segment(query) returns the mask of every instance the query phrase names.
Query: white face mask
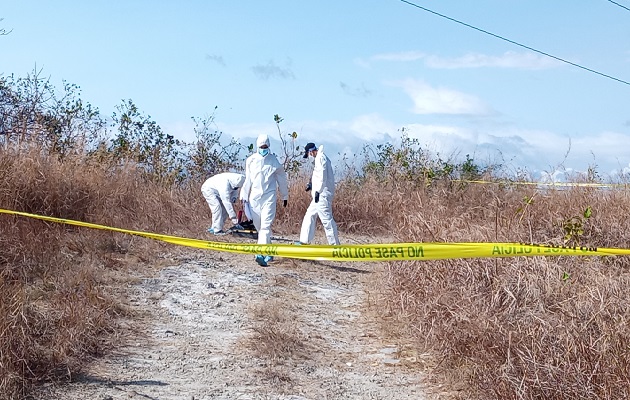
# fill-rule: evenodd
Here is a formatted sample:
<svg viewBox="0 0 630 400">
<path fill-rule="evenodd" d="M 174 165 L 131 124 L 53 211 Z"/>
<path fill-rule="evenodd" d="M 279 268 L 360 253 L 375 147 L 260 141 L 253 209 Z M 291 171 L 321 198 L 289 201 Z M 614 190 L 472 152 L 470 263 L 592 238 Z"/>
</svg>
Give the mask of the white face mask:
<svg viewBox="0 0 630 400">
<path fill-rule="evenodd" d="M 263 149 L 259 148 L 258 151 L 259 154 L 264 157 L 265 156 L 269 154 L 269 149 L 267 148 Z"/>
</svg>

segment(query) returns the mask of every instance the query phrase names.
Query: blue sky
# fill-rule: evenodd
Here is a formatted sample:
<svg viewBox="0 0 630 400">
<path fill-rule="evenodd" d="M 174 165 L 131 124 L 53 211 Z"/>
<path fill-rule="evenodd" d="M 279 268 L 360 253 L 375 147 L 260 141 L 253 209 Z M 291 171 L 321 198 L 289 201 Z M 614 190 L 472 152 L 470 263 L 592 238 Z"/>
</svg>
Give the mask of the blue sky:
<svg viewBox="0 0 630 400">
<path fill-rule="evenodd" d="M 429 150 L 445 159 L 463 159 L 467 153 L 479 161 L 505 164 L 511 170 L 525 169 L 536 174 L 570 170 L 583 171 L 594 165 L 603 176 L 630 169 L 630 86 L 561 62 L 491 36 L 397 0 L 247 1 L 158 0 L 72 1 L 0 0 L 0 27 L 12 32 L 0 38 L 0 75 L 25 76 L 36 67 L 59 88 L 64 80 L 81 86 L 83 98 L 109 117 L 124 99 L 130 99 L 165 130 L 184 140 L 193 140 L 193 118 L 215 114 L 217 129 L 248 144 L 261 132 L 277 138 L 274 113 L 285 118 L 281 126 L 284 132 L 297 131 L 302 145 L 308 141 L 325 144 L 329 154 L 358 153 L 365 141 L 377 143 L 399 140 L 402 128 Z M 630 81 L 630 11 L 610 1 L 531 0 L 419 1 L 415 4 L 552 55 L 625 81 Z M 630 8 L 630 0 L 617 0 L 618 4 Z"/>
</svg>

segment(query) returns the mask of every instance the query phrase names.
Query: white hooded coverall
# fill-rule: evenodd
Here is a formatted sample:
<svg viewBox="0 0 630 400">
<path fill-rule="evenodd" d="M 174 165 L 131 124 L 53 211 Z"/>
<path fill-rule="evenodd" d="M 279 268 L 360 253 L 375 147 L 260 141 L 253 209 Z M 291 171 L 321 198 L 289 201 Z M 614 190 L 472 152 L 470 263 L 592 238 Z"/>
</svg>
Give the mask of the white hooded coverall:
<svg viewBox="0 0 630 400">
<path fill-rule="evenodd" d="M 324 146 L 320 145 L 316 156 L 311 180 L 312 188 L 311 190 L 312 200 L 308 207 L 301 226 L 300 241 L 302 243 L 308 244 L 313 241 L 315 233 L 316 221 L 318 216 L 322 223 L 324 228 L 327 240 L 330 245 L 339 245 L 337 225 L 333 217 L 332 209 L 332 205 L 335 189 L 334 173 L 330 160 L 324 153 Z M 315 202 L 315 195 L 316 191 L 320 193 L 318 203 Z"/>
<path fill-rule="evenodd" d="M 288 200 L 288 192 L 287 175 L 282 165 L 280 164 L 275 155 L 270 153 L 265 156 L 260 155 L 258 152 L 249 156 L 246 161 L 245 176 L 245 181 L 240 196 L 241 200 L 249 203 L 249 208 L 253 222 L 258 232 L 258 244 L 270 244 L 272 235 L 271 226 L 276 214 L 276 190 L 280 191 L 283 200 Z M 256 139 L 257 150 L 264 144 L 269 145 L 269 139 L 267 135 L 263 134 Z"/>
<path fill-rule="evenodd" d="M 232 204 L 238 199 L 238 191 L 242 186 L 245 180 L 245 176 L 241 174 L 228 172 L 215 175 L 206 180 L 201 187 L 201 191 L 208 204 L 212 214 L 212 228 L 214 232 L 222 231 L 226 218 L 229 217 L 235 225 L 238 223 L 237 215 Z"/>
</svg>

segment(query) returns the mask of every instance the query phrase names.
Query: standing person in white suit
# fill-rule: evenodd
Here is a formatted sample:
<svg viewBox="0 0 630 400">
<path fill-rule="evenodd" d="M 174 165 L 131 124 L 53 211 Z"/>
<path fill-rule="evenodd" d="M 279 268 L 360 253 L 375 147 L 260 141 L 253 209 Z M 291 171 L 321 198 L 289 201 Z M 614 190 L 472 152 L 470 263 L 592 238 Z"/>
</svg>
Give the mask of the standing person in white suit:
<svg viewBox="0 0 630 400">
<path fill-rule="evenodd" d="M 314 240 L 317 216 L 321 221 L 324 228 L 327 240 L 330 245 L 337 245 L 340 243 L 338 237 L 337 225 L 333 217 L 332 209 L 332 205 L 335 189 L 334 173 L 330 159 L 324 153 L 324 147 L 322 144 L 318 149 L 314 143 L 308 143 L 305 147 L 304 159 L 310 156 L 314 157 L 314 165 L 311 182 L 306 187 L 306 191 L 312 191 L 312 200 L 308 207 L 302 222 L 299 244 L 309 244 Z"/>
<path fill-rule="evenodd" d="M 288 195 L 287 173 L 274 154 L 270 154 L 268 134 L 260 134 L 256 142 L 257 151 L 246 159 L 245 180 L 240 196 L 243 203 L 243 208 L 251 213 L 251 217 L 258 232 L 258 244 L 270 244 L 272 235 L 271 226 L 276 214 L 277 190 L 279 190 L 283 201 L 283 206 L 287 207 Z M 255 261 L 262 266 L 267 266 L 269 262 L 273 260 L 272 256 L 255 255 Z"/>
<path fill-rule="evenodd" d="M 224 233 L 223 228 L 226 218 L 230 218 L 235 227 L 238 227 L 239 222 L 235 211 L 233 205 L 238 198 L 238 191 L 242 186 L 245 180 L 245 176 L 238 173 L 227 172 L 214 175 L 206 180 L 201 187 L 201 191 L 208 204 L 212 214 L 212 225 L 207 231 L 216 235 Z"/>
</svg>

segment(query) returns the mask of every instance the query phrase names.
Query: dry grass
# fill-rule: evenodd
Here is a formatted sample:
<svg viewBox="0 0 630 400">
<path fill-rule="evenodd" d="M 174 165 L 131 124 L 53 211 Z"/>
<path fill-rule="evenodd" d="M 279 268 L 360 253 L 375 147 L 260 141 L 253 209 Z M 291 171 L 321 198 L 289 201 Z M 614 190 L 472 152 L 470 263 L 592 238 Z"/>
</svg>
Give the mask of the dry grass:
<svg viewBox="0 0 630 400">
<path fill-rule="evenodd" d="M 388 231 L 393 228 L 392 223 L 401 211 L 397 206 L 403 202 L 405 193 L 391 188 L 385 188 L 382 184 L 372 181 L 367 181 L 360 185 L 353 182 L 342 182 L 337 186 L 334 203 L 334 214 L 340 232 L 349 233 L 365 233 L 376 234 Z"/>
<path fill-rule="evenodd" d="M 248 339 L 247 346 L 256 356 L 269 361 L 272 365 L 281 364 L 288 359 L 304 357 L 307 346 L 305 337 L 299 327 L 296 315 L 286 301 L 271 299 L 252 306 L 251 312 L 252 318 L 255 323 L 253 327 L 253 335 Z"/>
<path fill-rule="evenodd" d="M 430 376 L 441 383 L 447 382 L 463 398 L 565 399 L 570 398 L 626 398 L 630 392 L 630 353 L 627 345 L 630 334 L 628 304 L 624 294 L 630 287 L 627 258 L 536 257 L 532 258 L 461 260 L 391 263 L 383 283 L 386 296 L 383 318 L 396 317 L 398 330 L 389 330 L 389 334 L 414 338 L 418 351 L 433 353 L 436 369 Z M 392 228 L 400 241 L 431 242 L 487 242 L 500 241 L 563 244 L 565 240 L 562 223 L 592 207 L 593 216 L 584 222 L 584 232 L 571 239 L 584 245 L 598 247 L 626 247 L 630 235 L 626 232 L 630 211 L 629 193 L 583 188 L 561 191 L 540 191 L 528 186 L 442 184 L 426 188 L 394 187 L 368 181 L 364 185 L 340 184 L 335 202 L 335 217 L 346 232 L 362 232 Z"/>
<path fill-rule="evenodd" d="M 138 268 L 137 260 L 151 261 L 165 246 L 153 241 L 120 234 L 74 227 L 6 215 L 0 217 L 0 397 L 11 399 L 27 398 L 33 383 L 52 379 L 70 379 L 91 358 L 99 355 L 118 340 L 116 320 L 125 314 L 124 287 L 117 275 L 127 275 L 130 268 Z M 35 150 L 14 153 L 4 149 L 0 155 L 0 207 L 15 210 L 133 229 L 169 233 L 189 230 L 187 226 L 197 226 L 201 211 L 190 212 L 190 206 L 204 206 L 203 199 L 194 200 L 189 192 L 163 189 L 144 181 L 134 170 L 94 165 L 79 157 L 60 162 Z"/>
<path fill-rule="evenodd" d="M 307 335 L 303 331 L 301 318 L 295 305 L 302 302 L 285 289 L 290 288 L 295 288 L 298 284 L 295 278 L 283 275 L 279 275 L 274 277 L 270 285 L 270 297 L 263 299 L 258 303 L 251 305 L 249 309 L 250 318 L 252 322 L 251 333 L 240 343 L 248 352 L 259 360 L 258 375 L 276 390 L 282 393 L 290 393 L 294 385 L 292 378 L 296 363 L 300 360 L 310 359 L 314 346 Z"/>
<path fill-rule="evenodd" d="M 389 332 L 413 340 L 419 352 L 433 354 L 436 364 L 432 378 L 461 390 L 463 398 L 565 399 L 582 398 L 616 399 L 630 397 L 630 309 L 627 298 L 630 287 L 628 258 L 527 257 L 523 258 L 390 263 L 382 287 L 383 318 L 396 318 Z M 25 399 L 32 385 L 46 379 L 66 379 L 79 371 L 86 360 L 99 355 L 120 338 L 115 321 L 126 313 L 124 279 L 139 262 L 151 263 L 162 251 L 175 251 L 171 246 L 132 236 L 61 225 L 3 215 L 0 219 L 0 398 Z M 573 240 L 592 247 L 626 247 L 630 240 L 630 192 L 577 188 L 565 191 L 539 191 L 531 187 L 445 184 L 417 187 L 367 181 L 360 185 L 348 181 L 339 184 L 333 210 L 341 232 L 365 234 L 393 233 L 402 242 L 505 241 L 561 244 L 565 240 L 562 223 L 591 206 L 593 213 Z M 133 169 L 92 164 L 80 157 L 66 159 L 63 163 L 34 151 L 15 154 L 0 150 L 0 207 L 132 229 L 200 237 L 211 216 L 195 182 L 189 187 L 159 187 L 145 180 Z M 269 379 L 285 382 L 289 377 L 281 365 L 308 353 L 309 342 L 296 324 L 297 314 L 285 303 L 272 299 L 253 306 L 252 314 L 257 322 L 249 348 L 269 363 Z M 279 212 L 274 228 L 289 233 L 297 232 L 311 196 L 303 190 L 306 179 L 298 178 L 291 187 L 289 207 Z"/>
<path fill-rule="evenodd" d="M 304 214 L 311 200 L 311 193 L 304 190 L 305 186 L 309 181 L 310 177 L 303 174 L 296 177 L 289 185 L 289 200 L 286 208 L 281 205 L 281 199 L 278 191 L 278 203 L 275 221 L 273 227 L 275 233 L 276 229 L 280 233 L 285 234 L 293 232 L 299 232 Z"/>
<path fill-rule="evenodd" d="M 419 351 L 432 353 L 438 366 L 431 376 L 440 383 L 449 382 L 452 388 L 465 387 L 461 398 L 502 399 L 564 399 L 583 398 L 616 399 L 630 397 L 630 303 L 626 295 L 630 288 L 630 271 L 627 258 L 532 257 L 528 258 L 458 260 L 392 263 L 388 265 L 386 310 L 399 321 L 397 335 L 415 338 Z M 410 193 L 396 205 L 406 213 L 395 218 L 399 240 L 408 241 L 504 241 L 562 244 L 564 239 L 562 222 L 592 206 L 593 216 L 584 223 L 584 233 L 574 238 L 582 244 L 597 247 L 627 247 L 630 237 L 626 229 L 630 206 L 629 193 L 578 188 L 566 191 L 535 192 L 531 189 L 509 188 L 487 185 L 477 185 L 459 188 L 441 188 Z M 523 200 L 534 197 L 533 203 Z"/>
<path fill-rule="evenodd" d="M 334 215 L 340 232 L 348 234 L 369 232 L 374 233 L 384 232 L 392 228 L 391 221 L 397 215 L 396 208 L 407 193 L 395 190 L 385 193 L 383 189 L 383 185 L 372 181 L 368 181 L 361 185 L 350 181 L 342 181 L 337 184 L 333 206 Z M 288 206 L 283 209 L 279 206 L 274 227 L 283 232 L 299 232 L 304 214 L 311 200 L 311 193 L 303 191 L 306 184 L 311 177 L 303 174 L 290 181 Z M 320 224 L 318 229 L 322 229 Z"/>
</svg>

